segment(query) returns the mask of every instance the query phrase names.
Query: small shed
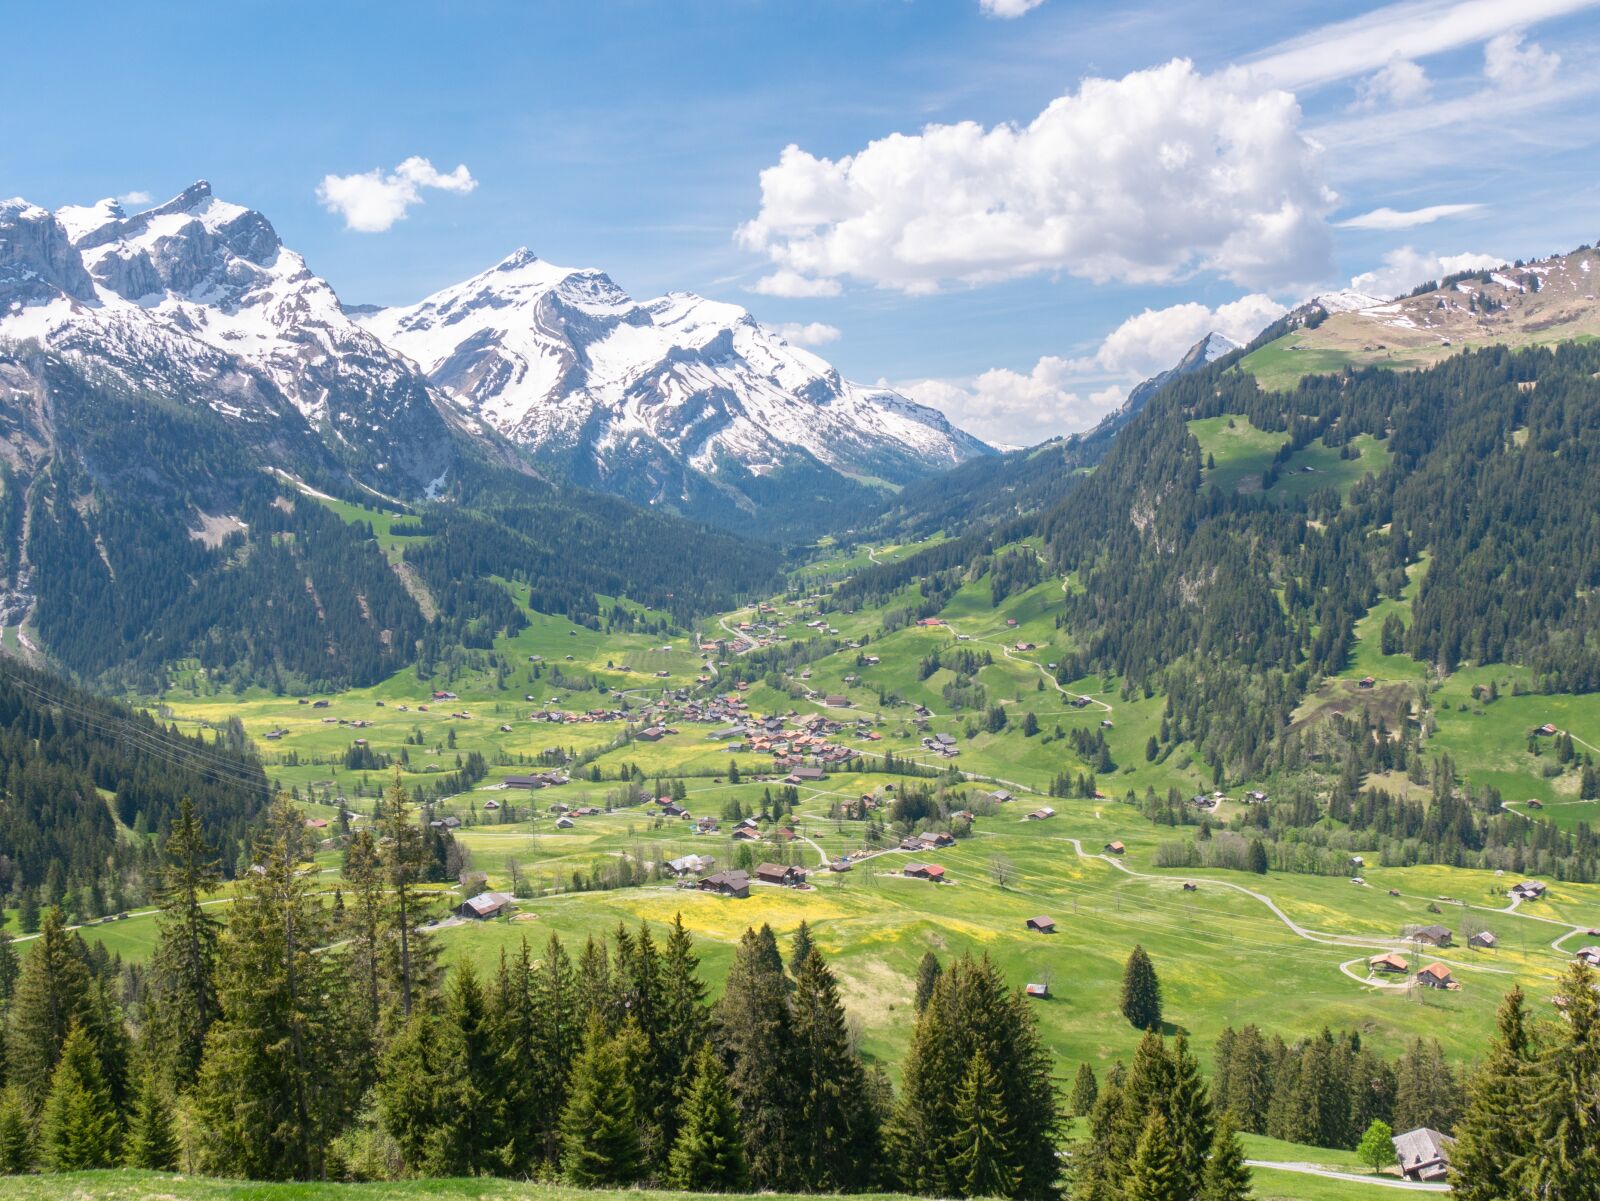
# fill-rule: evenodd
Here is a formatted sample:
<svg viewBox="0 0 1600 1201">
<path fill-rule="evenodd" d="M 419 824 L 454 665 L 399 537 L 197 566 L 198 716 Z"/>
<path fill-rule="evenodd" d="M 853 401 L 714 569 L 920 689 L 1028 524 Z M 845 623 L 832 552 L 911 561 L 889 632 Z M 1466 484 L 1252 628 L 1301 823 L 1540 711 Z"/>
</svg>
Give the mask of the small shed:
<svg viewBox="0 0 1600 1201">
<path fill-rule="evenodd" d="M 1056 929 L 1056 924 L 1054 919 L 1047 916 L 1037 916 L 1026 920 L 1025 926 L 1030 931 L 1048 934 L 1053 934 Z"/>
</svg>

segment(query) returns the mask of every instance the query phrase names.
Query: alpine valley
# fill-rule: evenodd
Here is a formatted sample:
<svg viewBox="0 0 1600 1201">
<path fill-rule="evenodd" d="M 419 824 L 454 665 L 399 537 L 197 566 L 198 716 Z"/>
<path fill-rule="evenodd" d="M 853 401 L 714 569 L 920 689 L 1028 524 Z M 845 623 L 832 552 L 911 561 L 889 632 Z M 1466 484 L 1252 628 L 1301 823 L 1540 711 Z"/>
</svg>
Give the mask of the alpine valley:
<svg viewBox="0 0 1600 1201">
<path fill-rule="evenodd" d="M 1593 247 L 1429 280 L 1395 299 L 1342 291 L 1313 297 L 1242 343 L 1209 333 L 1090 430 L 1001 454 L 893 390 L 858 386 L 733 306 L 681 294 L 635 302 L 601 272 L 553 267 L 525 251 L 406 308 L 347 307 L 263 218 L 198 185 L 153 208 L 0 206 L 0 542 L 5 652 L 0 667 L 0 1167 L 22 1199 L 435 1196 L 577 1201 L 648 1183 L 694 1195 L 857 1193 L 1057 1201 L 1367 1201 L 1448 1181 L 1469 1201 L 1592 1197 L 1600 1051 L 1600 361 Z M 319 1182 L 275 1195 L 238 1179 Z"/>
</svg>

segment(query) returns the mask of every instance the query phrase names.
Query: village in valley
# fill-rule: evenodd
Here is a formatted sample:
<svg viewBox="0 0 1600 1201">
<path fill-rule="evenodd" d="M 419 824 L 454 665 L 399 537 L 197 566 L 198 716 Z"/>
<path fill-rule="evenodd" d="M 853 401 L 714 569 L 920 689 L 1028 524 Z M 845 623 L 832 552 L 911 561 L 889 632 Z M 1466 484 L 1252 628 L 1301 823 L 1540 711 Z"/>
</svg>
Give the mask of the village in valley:
<svg viewBox="0 0 1600 1201">
<path fill-rule="evenodd" d="M 1131 1052 L 1139 1034 L 1117 1016 L 1117 989 L 1130 947 L 1143 946 L 1159 970 L 1167 1011 L 1205 1054 L 1225 1028 L 1252 1022 L 1288 1037 L 1337 1023 L 1391 1048 L 1424 1036 L 1463 1056 L 1484 1045 L 1501 995 L 1514 982 L 1550 1005 L 1556 978 L 1575 957 L 1600 966 L 1600 888 L 1512 872 L 1389 863 L 1346 838 L 1341 869 L 1240 873 L 1169 865 L 1177 839 L 1234 839 L 1229 823 L 1273 805 L 1272 778 L 1214 788 L 1192 768 L 1145 759 L 1144 746 L 1163 716 L 1162 698 L 1117 691 L 1105 679 L 1057 680 L 1051 654 L 1064 637 L 1047 614 L 1057 579 L 991 604 L 981 578 L 947 600 L 939 614 L 910 620 L 893 604 L 849 610 L 832 599 L 861 556 L 811 563 L 786 592 L 671 635 L 600 631 L 530 611 L 527 630 L 424 678 L 409 670 L 379 685 L 328 697 L 211 694 L 198 671 L 153 704 L 180 727 L 216 728 L 236 715 L 260 747 L 269 775 L 301 801 L 320 846 L 315 862 L 328 890 L 338 889 L 340 848 L 350 832 L 381 818 L 384 791 L 398 779 L 422 804 L 427 822 L 451 837 L 451 879 L 437 888 L 433 926 L 447 957 L 488 965 L 524 940 L 602 938 L 618 924 L 685 922 L 716 980 L 745 929 L 767 923 L 783 938 L 803 923 L 832 960 L 864 1051 L 891 1062 L 905 1050 L 910 987 L 923 954 L 985 953 L 1036 1003 L 1040 1029 L 1060 1059 L 1106 1066 Z M 1449 724 L 1470 679 L 1436 687 L 1430 734 L 1472 771 L 1471 748 Z M 1357 654 L 1350 679 L 1331 681 L 1326 695 L 1344 706 L 1394 687 Z M 1419 1180 L 1442 1176 L 1446 1143 L 1412 1153 Z M 1179 816 L 1152 822 L 1145 797 L 1173 798 Z M 116 927 L 118 947 L 137 955 L 138 922 Z M 1570 806 L 1561 792 L 1544 793 L 1556 813 Z M 1515 698 L 1532 714 L 1546 698 Z"/>
</svg>

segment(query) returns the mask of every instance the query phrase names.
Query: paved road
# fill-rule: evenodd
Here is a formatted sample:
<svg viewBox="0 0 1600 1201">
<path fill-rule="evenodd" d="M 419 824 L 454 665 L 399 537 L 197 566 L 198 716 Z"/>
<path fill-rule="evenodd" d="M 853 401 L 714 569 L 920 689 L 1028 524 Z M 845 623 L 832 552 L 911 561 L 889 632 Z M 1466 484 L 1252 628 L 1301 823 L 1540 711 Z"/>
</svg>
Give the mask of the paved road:
<svg viewBox="0 0 1600 1201">
<path fill-rule="evenodd" d="M 1452 1191 L 1447 1183 L 1419 1182 L 1390 1177 L 1344 1172 L 1306 1163 L 1267 1161 L 1247 1159 L 1247 1166 L 1266 1168 L 1404 1190 L 1428 1192 L 1447 1192 Z"/>
</svg>

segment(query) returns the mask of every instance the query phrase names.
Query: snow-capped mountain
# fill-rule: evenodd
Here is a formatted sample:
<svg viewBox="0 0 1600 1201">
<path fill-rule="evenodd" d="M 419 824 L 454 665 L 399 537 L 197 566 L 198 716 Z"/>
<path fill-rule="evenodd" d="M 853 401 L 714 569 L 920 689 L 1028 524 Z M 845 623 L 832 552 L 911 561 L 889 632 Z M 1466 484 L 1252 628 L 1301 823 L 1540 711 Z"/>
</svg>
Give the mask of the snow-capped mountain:
<svg viewBox="0 0 1600 1201">
<path fill-rule="evenodd" d="M 221 201 L 203 180 L 163 204 L 129 217 L 114 200 L 52 213 L 18 200 L 0 205 L 0 340 L 33 342 L 81 361 L 92 362 L 128 384 L 205 404 L 264 442 L 301 454 L 313 446 L 369 486 L 406 496 L 442 486 L 455 459 L 455 431 L 470 437 L 481 429 L 403 359 L 347 317 L 331 287 L 280 241 L 269 221 L 256 211 Z M 267 464 L 295 471 L 301 463 L 291 454 L 287 462 Z"/>
<path fill-rule="evenodd" d="M 936 412 L 888 389 L 853 384 L 817 355 L 793 346 L 738 307 L 679 292 L 643 302 L 633 300 L 601 271 L 557 267 L 521 249 L 487 271 L 411 306 L 362 315 L 360 324 L 411 359 L 469 410 L 518 444 L 565 464 L 575 476 L 647 502 L 703 509 L 708 485 L 743 509 L 761 503 L 765 481 L 787 470 L 903 482 L 992 451 Z"/>
</svg>

